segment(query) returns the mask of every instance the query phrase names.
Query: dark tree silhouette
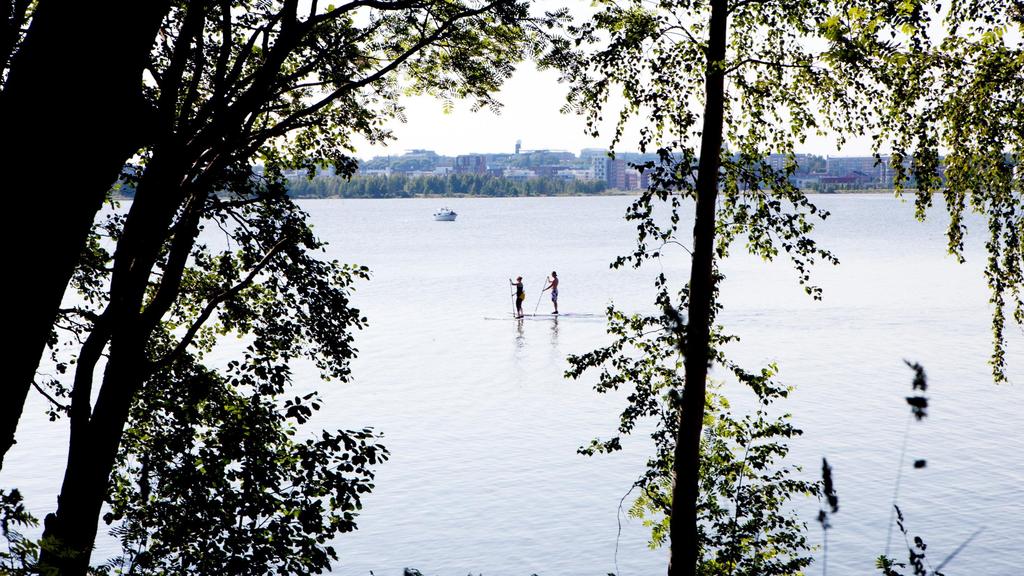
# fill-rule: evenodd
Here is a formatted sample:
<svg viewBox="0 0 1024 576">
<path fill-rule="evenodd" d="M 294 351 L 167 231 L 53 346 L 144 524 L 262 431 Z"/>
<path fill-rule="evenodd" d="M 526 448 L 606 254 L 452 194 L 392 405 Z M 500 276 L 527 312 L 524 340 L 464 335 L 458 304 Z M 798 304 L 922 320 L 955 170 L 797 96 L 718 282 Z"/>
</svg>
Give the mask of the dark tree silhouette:
<svg viewBox="0 0 1024 576">
<path fill-rule="evenodd" d="M 42 0 L 30 7 L 29 1 L 4 1 L 0 13 L 0 72 L 7 72 L 0 95 L 0 121 L 5 148 L 3 160 L 4 183 L 10 214 L 33 214 L 32 224 L 5 226 L 9 276 L 20 279 L 9 286 L 9 298 L 20 312 L 9 319 L 8 330 L 17 335 L 6 344 L 7 373 L 0 391 L 0 462 L 13 444 L 16 427 L 68 283 L 83 251 L 96 213 L 128 158 L 146 143 L 152 113 L 143 96 L 142 74 L 161 21 L 171 6 L 168 0 L 87 3 Z M 57 169 L 70 177 L 74 184 L 39 190 L 39 176 Z"/>
<path fill-rule="evenodd" d="M 663 309 L 667 325 L 675 325 L 683 356 L 684 387 L 674 395 L 674 443 L 669 575 L 696 575 L 702 555 L 698 509 L 701 462 L 700 442 L 704 421 L 709 367 L 722 362 L 714 331 L 718 286 L 722 279 L 715 261 L 725 257 L 734 241 L 743 235 L 748 251 L 769 260 L 785 252 L 793 263 L 808 294 L 820 298 L 820 291 L 809 284 L 809 266 L 817 260 L 837 261 L 810 238 L 814 217 L 826 217 L 788 179 L 795 172 L 794 149 L 812 131 L 832 129 L 841 134 L 860 126 L 870 126 L 861 100 L 863 86 L 826 36 L 832 16 L 845 10 L 834 3 L 727 0 L 662 2 L 656 6 L 637 0 L 624 3 L 604 3 L 594 19 L 574 30 L 584 53 L 566 71 L 573 85 L 567 109 L 587 113 L 589 130 L 596 135 L 613 93 L 625 95 L 614 130 L 613 149 L 632 119 L 642 119 L 639 148 L 658 147 L 660 161 L 642 166 L 652 174 L 650 188 L 630 207 L 626 218 L 638 222 L 637 250 L 615 263 L 638 265 L 677 245 L 687 248 L 691 265 L 686 286 L 671 298 L 664 275 L 658 276 L 656 304 Z M 693 233 L 686 238 L 678 228 L 681 209 L 694 211 Z M 768 153 L 788 154 L 785 167 L 769 166 Z M 667 203 L 668 218 L 655 218 L 658 202 Z"/>
<path fill-rule="evenodd" d="M 136 196 L 123 222 L 113 227 L 116 247 L 109 264 L 100 256 L 90 274 L 110 277 L 100 310 L 80 315 L 90 326 L 79 352 L 71 395 L 69 456 L 56 512 L 46 517 L 40 562 L 44 570 L 77 575 L 86 572 L 99 517 L 132 408 L 144 386 L 209 338 L 207 323 L 220 319 L 219 309 L 232 306 L 257 282 L 265 287 L 280 283 L 269 293 L 283 305 L 260 353 L 274 358 L 312 355 L 327 374 L 343 377 L 351 351 L 349 329 L 354 323 L 335 269 L 319 265 L 306 254 L 320 247 L 282 190 L 285 169 L 313 170 L 329 165 L 339 174 L 351 174 L 356 164 L 346 153 L 355 133 L 376 141 L 387 136 L 379 120 L 397 112 L 398 73 L 404 73 L 409 88 L 447 98 L 472 97 L 478 105 L 496 105 L 490 94 L 511 74 L 515 60 L 539 53 L 545 44 L 540 27 L 557 16 L 533 19 L 523 4 L 510 0 L 458 3 L 443 1 L 352 2 L 335 6 L 257 0 L 249 2 L 181 2 L 172 7 L 147 71 L 155 83 L 150 93 L 157 111 L 155 135 L 132 179 Z M 212 222 L 224 228 L 245 251 L 236 263 L 206 257 L 196 239 L 203 226 Z M 214 267 L 225 279 L 213 286 L 197 287 L 193 263 Z M 177 321 L 186 331 L 168 346 L 154 344 L 184 311 L 187 321 Z M 247 320 L 232 327 L 241 331 L 257 330 L 258 326 Z M 101 358 L 106 360 L 101 378 L 95 375 Z M 262 174 L 253 174 L 257 158 L 263 166 Z"/>
</svg>

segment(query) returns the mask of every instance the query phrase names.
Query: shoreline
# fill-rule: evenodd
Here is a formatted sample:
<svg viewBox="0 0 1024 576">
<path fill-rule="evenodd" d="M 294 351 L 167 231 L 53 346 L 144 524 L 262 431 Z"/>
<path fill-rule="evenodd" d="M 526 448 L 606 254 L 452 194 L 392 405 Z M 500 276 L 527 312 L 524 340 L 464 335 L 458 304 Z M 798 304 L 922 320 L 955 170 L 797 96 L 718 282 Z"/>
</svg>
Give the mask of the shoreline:
<svg viewBox="0 0 1024 576">
<path fill-rule="evenodd" d="M 506 199 L 521 198 L 567 198 L 590 197 L 636 197 L 642 195 L 639 190 L 609 190 L 594 194 L 565 194 L 500 196 L 455 194 L 419 194 L 412 196 L 390 197 L 358 196 L 303 196 L 291 197 L 295 200 L 353 200 L 357 199 L 376 200 L 440 199 L 471 199 L 502 198 Z M 898 195 L 894 189 L 863 189 L 859 190 L 846 190 L 825 192 L 813 190 L 803 190 L 804 194 L 811 196 L 877 195 Z M 116 193 L 110 198 L 117 201 L 130 201 L 135 197 Z M 906 189 L 897 193 L 910 195 L 918 193 L 913 189 Z M 942 191 L 937 191 L 932 194 L 938 194 Z"/>
</svg>

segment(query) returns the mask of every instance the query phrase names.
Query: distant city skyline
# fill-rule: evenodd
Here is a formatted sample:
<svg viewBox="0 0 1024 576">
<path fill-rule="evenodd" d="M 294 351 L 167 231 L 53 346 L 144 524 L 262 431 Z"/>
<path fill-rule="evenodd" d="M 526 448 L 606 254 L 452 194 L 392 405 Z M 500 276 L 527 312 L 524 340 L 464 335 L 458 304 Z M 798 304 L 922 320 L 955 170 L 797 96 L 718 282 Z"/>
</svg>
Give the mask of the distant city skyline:
<svg viewBox="0 0 1024 576">
<path fill-rule="evenodd" d="M 607 189 L 625 191 L 645 189 L 650 186 L 650 171 L 643 169 L 645 163 L 658 161 L 658 154 L 618 151 L 615 158 L 609 158 L 601 147 L 584 149 L 578 156 L 573 151 L 527 150 L 515 146 L 513 152 L 483 153 L 453 156 L 444 155 L 428 149 L 417 149 L 403 153 L 375 157 L 361 162 L 358 175 L 378 180 L 368 185 L 378 197 L 410 196 L 431 189 L 452 192 L 452 186 L 477 194 L 477 189 L 490 187 L 490 195 L 508 195 L 514 191 L 510 188 L 495 188 L 492 180 L 500 180 L 535 183 L 539 180 L 554 180 L 577 183 L 591 193 L 599 193 Z M 893 188 L 895 173 L 890 164 L 891 156 L 825 156 L 797 153 L 788 179 L 795 187 L 826 192 L 845 190 L 884 189 Z M 295 194 L 322 197 L 342 193 L 340 183 L 321 182 L 312 193 L 304 183 Z M 763 159 L 772 170 L 781 171 L 789 168 L 789 156 L 774 152 Z M 296 171 L 290 176 L 297 181 L 307 180 L 304 171 Z M 372 194 L 368 187 L 344 192 L 351 194 Z M 477 180 L 450 178 L 473 175 Z M 542 194 L 541 190 L 535 185 L 531 193 Z M 556 192 L 565 192 L 567 187 L 561 186 Z M 413 179 L 411 187 L 406 179 Z M 427 179 L 428 183 L 414 179 Z"/>
<path fill-rule="evenodd" d="M 425 149 L 449 156 L 486 153 L 507 153 L 513 151 L 517 140 L 521 140 L 523 150 L 565 150 L 578 154 L 583 148 L 606 148 L 611 137 L 591 138 L 584 133 L 585 122 L 582 117 L 563 114 L 559 111 L 565 102 L 567 87 L 559 83 L 557 71 L 537 71 L 532 63 L 523 63 L 497 96 L 504 106 L 499 116 L 486 109 L 472 113 L 469 101 L 456 101 L 452 113 L 444 114 L 441 100 L 425 97 L 402 97 L 408 122 L 404 124 L 396 120 L 387 124 L 396 137 L 385 146 L 357 143 L 356 156 L 363 159 L 384 155 L 399 155 L 408 150 Z M 852 139 L 840 150 L 834 140 L 812 136 L 796 152 L 824 156 L 865 156 L 872 154 L 870 138 Z M 637 151 L 638 130 L 631 130 L 622 140 L 616 150 L 624 152 Z M 610 134 L 612 125 L 608 124 L 604 133 Z"/>
</svg>

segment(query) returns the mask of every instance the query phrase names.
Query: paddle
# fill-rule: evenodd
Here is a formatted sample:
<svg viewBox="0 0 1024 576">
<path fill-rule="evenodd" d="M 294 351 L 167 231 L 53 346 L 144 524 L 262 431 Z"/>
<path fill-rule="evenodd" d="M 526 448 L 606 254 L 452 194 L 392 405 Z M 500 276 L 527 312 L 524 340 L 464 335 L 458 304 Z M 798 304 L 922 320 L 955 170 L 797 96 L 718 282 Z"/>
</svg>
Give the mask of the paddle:
<svg viewBox="0 0 1024 576">
<path fill-rule="evenodd" d="M 514 318 L 516 315 L 516 299 L 515 286 L 512 282 L 511 277 L 509 280 L 510 286 L 510 290 L 512 302 L 512 312 Z"/>
<path fill-rule="evenodd" d="M 536 303 L 534 315 L 536 315 L 539 308 L 539 304 L 542 298 L 542 295 L 545 288 L 550 279 L 549 277 L 545 279 L 544 283 L 540 292 L 539 292 L 537 304 Z"/>
</svg>

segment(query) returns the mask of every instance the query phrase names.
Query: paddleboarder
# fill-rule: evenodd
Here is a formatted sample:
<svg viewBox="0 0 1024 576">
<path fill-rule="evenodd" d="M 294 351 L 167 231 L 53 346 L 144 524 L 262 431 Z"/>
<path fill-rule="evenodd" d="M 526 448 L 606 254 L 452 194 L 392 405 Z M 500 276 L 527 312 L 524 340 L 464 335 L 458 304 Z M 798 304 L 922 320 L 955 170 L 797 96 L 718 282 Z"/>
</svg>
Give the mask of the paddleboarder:
<svg viewBox="0 0 1024 576">
<path fill-rule="evenodd" d="M 515 318 L 523 318 L 522 304 L 525 299 L 525 291 L 523 285 L 523 277 L 519 275 L 514 283 L 510 278 L 510 284 L 514 286 L 516 290 L 515 297 L 515 307 L 516 309 Z"/>
<path fill-rule="evenodd" d="M 556 271 L 552 271 L 550 281 L 547 287 L 546 287 L 541 291 L 551 290 L 551 298 L 554 308 L 553 315 L 559 315 L 558 306 L 558 285 L 559 281 Z"/>
</svg>

